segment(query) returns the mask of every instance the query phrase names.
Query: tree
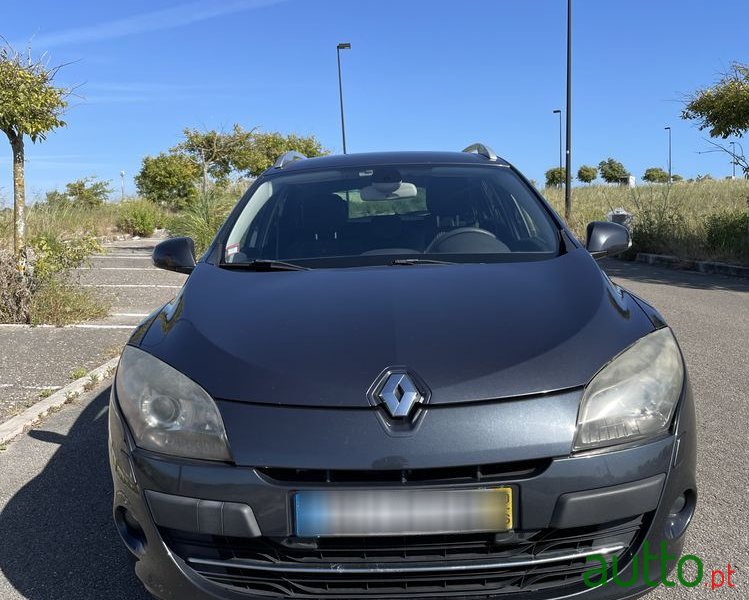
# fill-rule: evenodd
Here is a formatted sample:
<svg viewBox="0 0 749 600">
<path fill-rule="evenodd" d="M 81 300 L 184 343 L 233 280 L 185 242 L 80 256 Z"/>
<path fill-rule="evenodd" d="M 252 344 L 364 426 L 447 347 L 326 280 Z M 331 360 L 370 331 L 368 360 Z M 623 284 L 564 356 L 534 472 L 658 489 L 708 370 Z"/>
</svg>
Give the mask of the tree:
<svg viewBox="0 0 749 600">
<path fill-rule="evenodd" d="M 257 176 L 273 165 L 279 156 L 288 151 L 297 151 L 310 158 L 327 154 L 329 153 L 314 136 L 301 136 L 294 134 L 284 135 L 278 132 L 254 132 L 250 141 L 239 153 L 235 162 L 237 169 L 244 172 L 250 176 Z"/>
<path fill-rule="evenodd" d="M 677 174 L 673 174 L 671 178 L 672 182 L 674 182 L 674 183 L 683 181 L 684 178 L 681 175 Z"/>
<path fill-rule="evenodd" d="M 669 183 L 669 176 L 666 171 L 659 167 L 651 167 L 647 168 L 642 178 L 645 181 L 651 183 Z"/>
<path fill-rule="evenodd" d="M 622 163 L 612 158 L 608 158 L 608 159 L 599 163 L 598 167 L 602 178 L 608 183 L 620 183 L 631 175 L 625 168 Z"/>
<path fill-rule="evenodd" d="M 180 210 L 194 202 L 197 196 L 197 184 L 201 177 L 200 167 L 189 157 L 183 154 L 171 153 L 161 153 L 155 157 L 147 156 L 143 158 L 141 169 L 135 177 L 135 183 L 140 195 L 157 204 L 162 204 L 174 209 Z"/>
<path fill-rule="evenodd" d="M 722 75 L 718 81 L 711 87 L 697 90 L 687 100 L 686 106 L 682 112 L 682 118 L 689 120 L 698 120 L 700 130 L 709 129 L 710 136 L 726 139 L 732 135 L 740 137 L 749 130 L 749 65 L 733 62 L 728 72 Z"/>
<path fill-rule="evenodd" d="M 99 181 L 94 177 L 90 176 L 66 184 L 66 188 L 64 192 L 53 190 L 46 193 L 46 200 L 49 205 L 53 207 L 58 207 L 71 206 L 83 208 L 91 208 L 99 206 L 105 203 L 112 191 L 109 181 Z"/>
<path fill-rule="evenodd" d="M 209 175 L 218 181 L 225 181 L 234 169 L 237 158 L 251 141 L 253 131 L 246 131 L 236 123 L 230 133 L 215 130 L 203 131 L 187 128 L 184 131 L 185 140 L 173 148 L 172 151 L 186 155 L 199 167 L 201 175 L 201 190 L 204 196 L 207 192 Z"/>
<path fill-rule="evenodd" d="M 565 181 L 566 177 L 566 170 L 563 168 L 556 167 L 550 169 L 545 172 L 546 187 L 561 187 Z"/>
<path fill-rule="evenodd" d="M 578 169 L 577 177 L 581 182 L 589 184 L 597 178 L 598 174 L 598 169 L 594 166 L 583 165 Z"/>
<path fill-rule="evenodd" d="M 47 133 L 66 124 L 61 118 L 66 106 L 70 89 L 55 86 L 53 80 L 60 67 L 51 67 L 43 60 L 32 60 L 29 52 L 25 58 L 8 46 L 0 49 L 0 129 L 7 135 L 12 151 L 12 161 L 14 192 L 14 250 L 19 268 L 25 268 L 25 188 L 24 165 L 24 140 L 26 136 L 34 143 L 45 140 Z"/>
<path fill-rule="evenodd" d="M 742 137 L 749 131 L 749 65 L 734 62 L 728 72 L 723 74 L 717 82 L 709 88 L 699 89 L 688 98 L 681 118 L 698 121 L 700 129 L 709 129 L 710 137 L 726 139 L 731 136 Z M 724 152 L 730 155 L 733 163 L 741 167 L 745 176 L 749 178 L 749 160 L 741 150 L 740 154 L 719 143 L 710 141 L 714 151 Z M 747 212 L 749 212 L 749 194 L 747 200 Z M 749 219 L 747 225 L 747 236 L 749 236 Z"/>
<path fill-rule="evenodd" d="M 99 181 L 94 177 L 90 176 L 66 184 L 66 190 L 65 194 L 73 206 L 84 208 L 91 208 L 104 204 L 113 190 L 110 186 L 111 181 Z"/>
</svg>

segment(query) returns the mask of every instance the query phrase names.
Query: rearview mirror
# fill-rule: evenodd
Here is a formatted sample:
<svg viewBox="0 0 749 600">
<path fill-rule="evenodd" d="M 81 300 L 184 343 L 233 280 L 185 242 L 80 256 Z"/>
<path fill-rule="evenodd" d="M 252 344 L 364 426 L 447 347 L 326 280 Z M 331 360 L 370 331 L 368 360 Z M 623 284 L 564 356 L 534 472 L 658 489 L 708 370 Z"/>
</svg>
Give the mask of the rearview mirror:
<svg viewBox="0 0 749 600">
<path fill-rule="evenodd" d="M 152 256 L 153 264 L 159 268 L 186 274 L 190 274 L 196 265 L 194 241 L 188 237 L 174 237 L 166 240 L 160 243 L 154 248 Z"/>
<path fill-rule="evenodd" d="M 631 244 L 631 237 L 627 228 L 617 223 L 602 221 L 588 223 L 587 230 L 587 239 L 586 248 L 596 260 L 604 257 L 621 253 L 630 248 Z"/>
</svg>

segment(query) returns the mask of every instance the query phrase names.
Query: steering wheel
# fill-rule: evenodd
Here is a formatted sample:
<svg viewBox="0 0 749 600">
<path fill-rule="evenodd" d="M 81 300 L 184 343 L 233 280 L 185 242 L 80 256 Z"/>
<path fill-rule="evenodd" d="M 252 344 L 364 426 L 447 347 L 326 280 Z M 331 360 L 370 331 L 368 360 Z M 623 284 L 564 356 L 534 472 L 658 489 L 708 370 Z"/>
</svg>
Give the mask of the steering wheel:
<svg viewBox="0 0 749 600">
<path fill-rule="evenodd" d="M 510 251 L 509 247 L 499 240 L 489 231 L 476 227 L 461 227 L 445 232 L 439 233 L 429 244 L 425 250 L 424 254 L 433 253 L 505 253 Z"/>
</svg>

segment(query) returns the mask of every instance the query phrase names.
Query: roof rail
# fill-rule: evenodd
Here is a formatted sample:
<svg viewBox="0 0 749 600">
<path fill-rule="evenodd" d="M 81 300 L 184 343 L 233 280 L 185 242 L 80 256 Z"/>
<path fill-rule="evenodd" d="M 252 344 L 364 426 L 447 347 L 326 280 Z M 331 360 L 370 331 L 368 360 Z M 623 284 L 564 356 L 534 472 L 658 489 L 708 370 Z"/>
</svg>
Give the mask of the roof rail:
<svg viewBox="0 0 749 600">
<path fill-rule="evenodd" d="M 494 151 L 489 147 L 481 143 L 474 143 L 465 148 L 462 152 L 471 153 L 476 153 L 486 158 L 491 161 L 496 161 L 498 157 Z"/>
<path fill-rule="evenodd" d="M 287 151 L 278 158 L 274 164 L 273 168 L 277 169 L 281 169 L 289 163 L 302 159 L 306 159 L 307 157 L 299 152 L 295 151 Z"/>
</svg>

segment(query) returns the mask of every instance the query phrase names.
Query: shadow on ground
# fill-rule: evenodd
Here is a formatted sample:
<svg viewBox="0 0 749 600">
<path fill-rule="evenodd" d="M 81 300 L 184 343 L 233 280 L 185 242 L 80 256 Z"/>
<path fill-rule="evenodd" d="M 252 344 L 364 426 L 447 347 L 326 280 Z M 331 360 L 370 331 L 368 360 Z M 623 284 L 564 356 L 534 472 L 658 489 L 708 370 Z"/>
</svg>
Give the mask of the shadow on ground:
<svg viewBox="0 0 749 600">
<path fill-rule="evenodd" d="M 113 600 L 145 600 L 150 598 L 134 574 L 131 561 L 114 528 L 111 516 L 112 485 L 107 456 L 107 406 L 109 391 L 107 387 L 81 414 L 67 435 L 36 429 L 28 434 L 35 438 L 59 446 L 43 471 L 19 491 L 0 514 L 0 569 L 22 597 L 32 600 L 102 599 Z"/>
<path fill-rule="evenodd" d="M 705 274 L 689 270 L 682 270 L 653 266 L 642 263 L 611 259 L 607 259 L 600 262 L 602 268 L 610 277 L 635 280 L 644 283 L 664 284 L 674 286 L 696 289 L 738 291 L 749 292 L 749 280 L 742 278 L 737 278 L 718 275 Z"/>
</svg>

